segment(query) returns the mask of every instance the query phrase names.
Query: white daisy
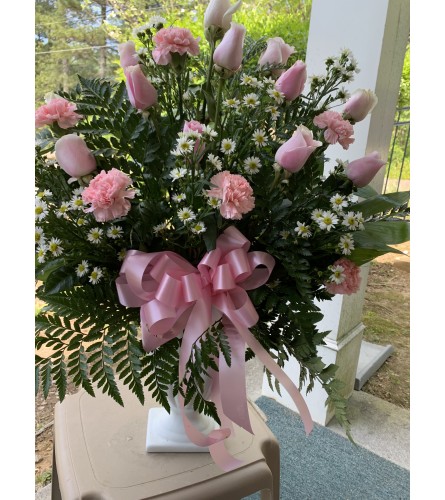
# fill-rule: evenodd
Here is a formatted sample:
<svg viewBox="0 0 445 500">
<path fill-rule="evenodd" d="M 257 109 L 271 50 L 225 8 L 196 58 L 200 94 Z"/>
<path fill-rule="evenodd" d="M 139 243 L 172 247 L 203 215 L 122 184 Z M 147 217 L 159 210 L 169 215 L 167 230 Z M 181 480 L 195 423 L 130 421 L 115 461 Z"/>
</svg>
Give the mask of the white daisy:
<svg viewBox="0 0 445 500">
<path fill-rule="evenodd" d="M 271 88 L 267 90 L 267 94 L 272 98 L 274 99 L 277 104 L 281 104 L 284 100 L 285 98 L 284 94 L 277 89 L 275 88 Z"/>
<path fill-rule="evenodd" d="M 189 208 L 188 207 L 180 210 L 179 210 L 177 214 L 179 219 L 184 222 L 188 222 L 195 219 L 196 217 L 195 213 Z"/>
<path fill-rule="evenodd" d="M 223 101 L 223 105 L 228 108 L 237 109 L 239 108 L 240 102 L 238 99 L 232 98 L 230 98 Z"/>
<path fill-rule="evenodd" d="M 167 223 L 165 222 L 162 223 L 157 225 L 156 224 L 153 228 L 153 232 L 156 234 L 157 234 L 167 228 Z"/>
<path fill-rule="evenodd" d="M 125 258 L 127 250 L 125 249 L 121 249 L 118 253 L 118 259 L 119 261 L 123 261 Z"/>
<path fill-rule="evenodd" d="M 93 270 L 89 276 L 89 282 L 93 283 L 91 284 L 96 284 L 100 281 L 103 276 L 103 271 L 102 269 L 98 267 L 94 267 Z"/>
<path fill-rule="evenodd" d="M 174 181 L 184 177 L 187 173 L 187 169 L 183 168 L 174 168 L 170 173 L 169 176 L 173 179 L 173 183 Z"/>
<path fill-rule="evenodd" d="M 244 160 L 243 166 L 244 164 L 244 169 L 246 172 L 250 174 L 254 174 L 258 173 L 262 165 L 260 159 L 256 157 L 249 157 Z"/>
<path fill-rule="evenodd" d="M 122 237 L 123 231 L 122 227 L 113 225 L 108 228 L 106 233 L 107 237 L 111 238 L 112 239 L 116 239 Z"/>
<path fill-rule="evenodd" d="M 264 77 L 263 80 L 263 84 L 268 85 L 273 85 L 275 84 L 275 80 L 273 78 L 269 77 Z"/>
<path fill-rule="evenodd" d="M 212 154 L 208 154 L 207 160 L 219 171 L 222 169 L 222 161 L 216 156 Z"/>
<path fill-rule="evenodd" d="M 89 264 L 87 260 L 82 260 L 82 262 L 77 265 L 76 270 L 76 275 L 79 277 L 81 277 L 88 273 L 89 269 Z"/>
<path fill-rule="evenodd" d="M 259 99 L 257 94 L 253 93 L 250 93 L 243 97 L 243 101 L 246 106 L 252 108 L 253 108 L 257 107 L 260 103 Z"/>
<path fill-rule="evenodd" d="M 183 193 L 179 194 L 176 194 L 172 196 L 172 200 L 177 203 L 179 203 L 186 200 L 186 195 Z"/>
<path fill-rule="evenodd" d="M 241 77 L 241 85 L 252 85 L 252 77 L 246 74 L 243 74 Z"/>
<path fill-rule="evenodd" d="M 346 255 L 350 255 L 352 250 L 354 250 L 354 241 L 351 234 L 348 234 L 341 236 L 340 239 L 338 246 L 342 253 L 342 254 Z"/>
<path fill-rule="evenodd" d="M 38 244 L 43 244 L 45 240 L 44 232 L 42 227 L 36 226 L 35 229 L 35 243 Z"/>
<path fill-rule="evenodd" d="M 329 266 L 329 269 L 332 273 L 329 279 L 331 281 L 337 284 L 340 284 L 345 280 L 344 269 L 341 265 L 336 265 L 338 266 Z"/>
<path fill-rule="evenodd" d="M 265 130 L 258 129 L 254 131 L 252 138 L 256 146 L 261 147 L 265 146 L 267 144 L 268 140 Z"/>
<path fill-rule="evenodd" d="M 200 234 L 205 232 L 206 231 L 206 227 L 204 223 L 202 222 L 196 222 L 198 223 L 194 223 L 191 227 L 191 231 L 196 234 Z"/>
<path fill-rule="evenodd" d="M 56 257 L 60 256 L 63 252 L 63 249 L 61 245 L 62 241 L 58 238 L 52 237 L 48 244 L 48 250 Z"/>
<path fill-rule="evenodd" d="M 65 216 L 70 209 L 71 204 L 69 203 L 71 202 L 64 201 L 66 202 L 62 202 L 62 203 L 55 213 L 58 218 Z"/>
<path fill-rule="evenodd" d="M 208 137 L 212 138 L 217 137 L 218 133 L 209 125 L 203 125 L 202 131 L 202 135 L 204 138 L 208 136 Z"/>
<path fill-rule="evenodd" d="M 84 191 L 85 188 L 83 187 L 79 187 L 73 190 L 73 196 L 81 196 L 83 191 Z"/>
<path fill-rule="evenodd" d="M 236 142 L 230 139 L 223 139 L 221 143 L 221 147 L 220 150 L 225 154 L 229 154 L 233 153 L 236 147 Z"/>
<path fill-rule="evenodd" d="M 47 216 L 48 212 L 48 207 L 47 203 L 40 198 L 37 197 L 35 201 L 35 219 L 38 220 L 42 220 Z"/>
<path fill-rule="evenodd" d="M 273 120 L 277 120 L 280 115 L 280 112 L 279 112 L 277 107 L 275 106 L 268 106 L 267 108 L 266 106 L 266 111 L 270 113 Z"/>
<path fill-rule="evenodd" d="M 187 137 L 183 137 L 178 140 L 176 150 L 171 153 L 177 156 L 184 156 L 193 152 L 194 142 L 194 141 L 189 139 L 189 134 Z"/>
<path fill-rule="evenodd" d="M 75 196 L 71 199 L 70 204 L 70 208 L 73 210 L 80 210 L 84 207 L 84 203 L 82 197 L 80 196 Z"/>
<path fill-rule="evenodd" d="M 37 259 L 40 264 L 44 263 L 46 259 L 46 253 L 48 249 L 48 247 L 44 244 L 43 243 L 38 246 L 36 251 L 37 255 Z"/>
<path fill-rule="evenodd" d="M 346 226 L 348 229 L 353 230 L 357 230 L 359 225 L 359 222 L 356 216 L 355 212 L 350 211 L 343 215 L 343 218 L 342 225 Z"/>
<path fill-rule="evenodd" d="M 344 207 L 348 207 L 348 202 L 346 198 L 338 193 L 336 194 L 330 198 L 330 202 L 334 211 L 342 211 Z"/>
<path fill-rule="evenodd" d="M 209 197 L 207 203 L 207 204 L 213 208 L 219 208 L 219 207 L 221 204 L 221 200 L 217 198 L 213 197 Z"/>
<path fill-rule="evenodd" d="M 348 200 L 352 203 L 356 203 L 358 200 L 358 196 L 353 193 L 352 193 L 348 196 Z"/>
<path fill-rule="evenodd" d="M 310 237 L 312 234 L 312 232 L 310 230 L 310 226 L 301 222 L 297 221 L 297 226 L 295 229 L 299 237 L 300 236 L 306 239 Z"/>
<path fill-rule="evenodd" d="M 282 231 L 279 232 L 279 233 L 282 238 L 286 240 L 290 235 L 291 234 L 290 231 L 284 230 Z"/>
<path fill-rule="evenodd" d="M 81 217 L 77 219 L 76 224 L 79 226 L 83 226 L 87 224 L 87 220 L 85 218 Z"/>
<path fill-rule="evenodd" d="M 321 229 L 325 229 L 326 231 L 330 231 L 334 226 L 334 225 L 338 223 L 338 216 L 330 211 L 323 211 L 321 216 L 317 221 L 318 224 Z"/>
<path fill-rule="evenodd" d="M 311 219 L 317 222 L 322 216 L 323 212 L 321 209 L 314 209 L 311 213 Z"/>
<path fill-rule="evenodd" d="M 103 230 L 99 228 L 95 227 L 97 228 L 93 228 L 88 232 L 87 239 L 88 241 L 94 244 L 99 244 L 101 241 L 103 234 Z"/>
</svg>

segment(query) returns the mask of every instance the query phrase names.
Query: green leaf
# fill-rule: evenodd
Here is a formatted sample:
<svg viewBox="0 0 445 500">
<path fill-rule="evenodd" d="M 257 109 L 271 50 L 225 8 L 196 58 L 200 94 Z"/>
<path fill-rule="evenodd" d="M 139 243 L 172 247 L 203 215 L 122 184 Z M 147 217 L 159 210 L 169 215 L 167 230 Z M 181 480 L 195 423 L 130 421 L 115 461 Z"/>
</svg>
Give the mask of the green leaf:
<svg viewBox="0 0 445 500">
<path fill-rule="evenodd" d="M 405 192 L 400 192 L 374 196 L 356 204 L 352 207 L 355 212 L 361 212 L 365 219 L 373 215 L 397 208 L 408 203 L 410 198 L 410 191 Z"/>
<path fill-rule="evenodd" d="M 214 216 L 210 215 L 203 220 L 207 228 L 207 229 L 203 234 L 203 239 L 206 246 L 206 250 L 209 252 L 216 248 L 217 230 L 217 225 Z"/>
<path fill-rule="evenodd" d="M 388 246 L 386 246 L 386 249 L 376 250 L 378 249 L 359 248 L 355 248 L 352 252 L 350 256 L 348 256 L 349 259 L 359 266 L 371 261 L 378 257 L 392 252 L 395 253 L 399 253 L 404 254 L 398 250 Z"/>
<path fill-rule="evenodd" d="M 394 245 L 409 241 L 410 237 L 410 223 L 406 221 L 391 221 L 387 220 L 385 221 L 379 221 L 369 222 L 364 224 L 364 230 L 355 232 L 354 235 L 354 242 L 356 247 L 383 250 L 385 245 Z"/>
</svg>

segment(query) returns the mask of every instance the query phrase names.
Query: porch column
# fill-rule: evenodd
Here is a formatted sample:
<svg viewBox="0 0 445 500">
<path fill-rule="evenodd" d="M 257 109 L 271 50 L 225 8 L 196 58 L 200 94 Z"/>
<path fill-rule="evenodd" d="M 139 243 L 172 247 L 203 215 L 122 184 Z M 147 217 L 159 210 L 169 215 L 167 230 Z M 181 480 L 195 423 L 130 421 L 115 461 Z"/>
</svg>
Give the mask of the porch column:
<svg viewBox="0 0 445 500">
<path fill-rule="evenodd" d="M 387 160 L 401 77 L 404 57 L 409 34 L 409 0 L 313 0 L 306 61 L 309 76 L 325 73 L 325 59 L 330 56 L 338 56 L 342 49 L 349 48 L 356 59 L 360 72 L 351 83 L 344 85 L 351 93 L 358 88 L 373 89 L 379 100 L 371 115 L 354 126 L 355 141 L 346 152 L 340 145 L 330 146 L 326 153 L 333 160 L 326 167 L 326 173 L 333 167 L 337 158 L 351 161 L 377 150 L 383 159 Z M 325 346 L 320 347 L 319 352 L 325 363 L 336 363 L 339 367 L 336 376 L 345 383 L 344 396 L 349 397 L 353 392 L 363 332 L 362 314 L 369 264 L 361 267 L 362 284 L 360 290 L 352 296 L 336 295 L 333 300 L 318 303 L 325 317 L 319 324 L 319 330 L 330 330 Z M 332 409 L 325 406 L 327 395 L 319 383 L 305 398 L 314 421 L 325 426 L 334 416 Z M 264 375 L 262 393 L 295 410 L 294 404 L 283 387 L 281 397 L 270 389 L 267 380 Z M 298 381 L 299 365 L 294 359 L 285 365 L 285 371 L 293 381 Z M 378 192 L 382 192 L 384 173 L 383 168 L 371 184 Z"/>
</svg>

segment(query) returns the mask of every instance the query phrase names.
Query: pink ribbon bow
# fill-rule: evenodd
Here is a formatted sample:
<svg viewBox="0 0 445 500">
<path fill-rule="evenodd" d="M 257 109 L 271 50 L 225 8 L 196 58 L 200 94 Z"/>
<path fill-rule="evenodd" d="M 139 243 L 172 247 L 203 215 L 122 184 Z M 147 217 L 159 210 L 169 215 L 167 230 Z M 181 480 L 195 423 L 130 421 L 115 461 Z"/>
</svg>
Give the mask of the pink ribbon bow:
<svg viewBox="0 0 445 500">
<path fill-rule="evenodd" d="M 135 250 L 128 251 L 116 283 L 120 301 L 123 305 L 140 308 L 143 348 L 149 352 L 183 333 L 179 362 L 179 381 L 182 383 L 193 346 L 207 329 L 221 318 L 231 349 L 231 364 L 229 368 L 221 352 L 219 360 L 219 372 L 214 374 L 217 380 L 213 387 L 211 399 L 215 402 L 222 422 L 222 427 L 206 436 L 197 431 L 188 420 L 183 410 L 184 425 L 189 438 L 198 446 L 208 446 L 214 460 L 225 471 L 238 467 L 241 463 L 226 452 L 223 442 L 231 433 L 232 422 L 252 433 L 248 410 L 245 384 L 240 384 L 240 380 L 245 380 L 245 348 L 247 344 L 266 367 L 280 382 L 290 394 L 298 409 L 307 433 L 312 430 L 313 423 L 307 406 L 299 391 L 283 370 L 278 366 L 248 329 L 258 322 L 258 315 L 246 291 L 267 283 L 275 262 L 270 254 L 258 251 L 248 252 L 251 243 L 232 225 L 218 237 L 215 250 L 206 253 L 196 268 L 180 255 L 169 251 L 146 253 Z M 179 394 L 179 400 L 182 410 L 184 403 L 183 398 Z"/>
</svg>

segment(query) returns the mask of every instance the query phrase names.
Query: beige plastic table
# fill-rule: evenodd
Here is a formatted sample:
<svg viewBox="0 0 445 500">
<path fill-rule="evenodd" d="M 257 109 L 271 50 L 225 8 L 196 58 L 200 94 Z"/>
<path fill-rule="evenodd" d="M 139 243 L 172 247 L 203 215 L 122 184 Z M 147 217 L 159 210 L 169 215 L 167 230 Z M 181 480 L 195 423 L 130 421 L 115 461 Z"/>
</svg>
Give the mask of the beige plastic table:
<svg viewBox="0 0 445 500">
<path fill-rule="evenodd" d="M 65 398 L 64 402 L 56 404 L 54 427 L 54 446 L 52 488 L 52 500 L 144 500 L 148 499 L 171 500 L 239 500 L 260 490 L 262 499 L 279 500 L 279 445 L 260 413 L 249 402 L 249 410 L 254 436 L 235 425 L 235 436 L 228 439 L 228 450 L 246 464 L 233 471 L 224 472 L 215 465 L 209 453 L 147 453 L 145 447 L 148 410 L 159 405 L 149 397 L 143 407 L 127 389 L 120 388 L 125 406 L 121 407 L 110 398 L 97 389 L 95 399 L 83 391 Z"/>
</svg>

